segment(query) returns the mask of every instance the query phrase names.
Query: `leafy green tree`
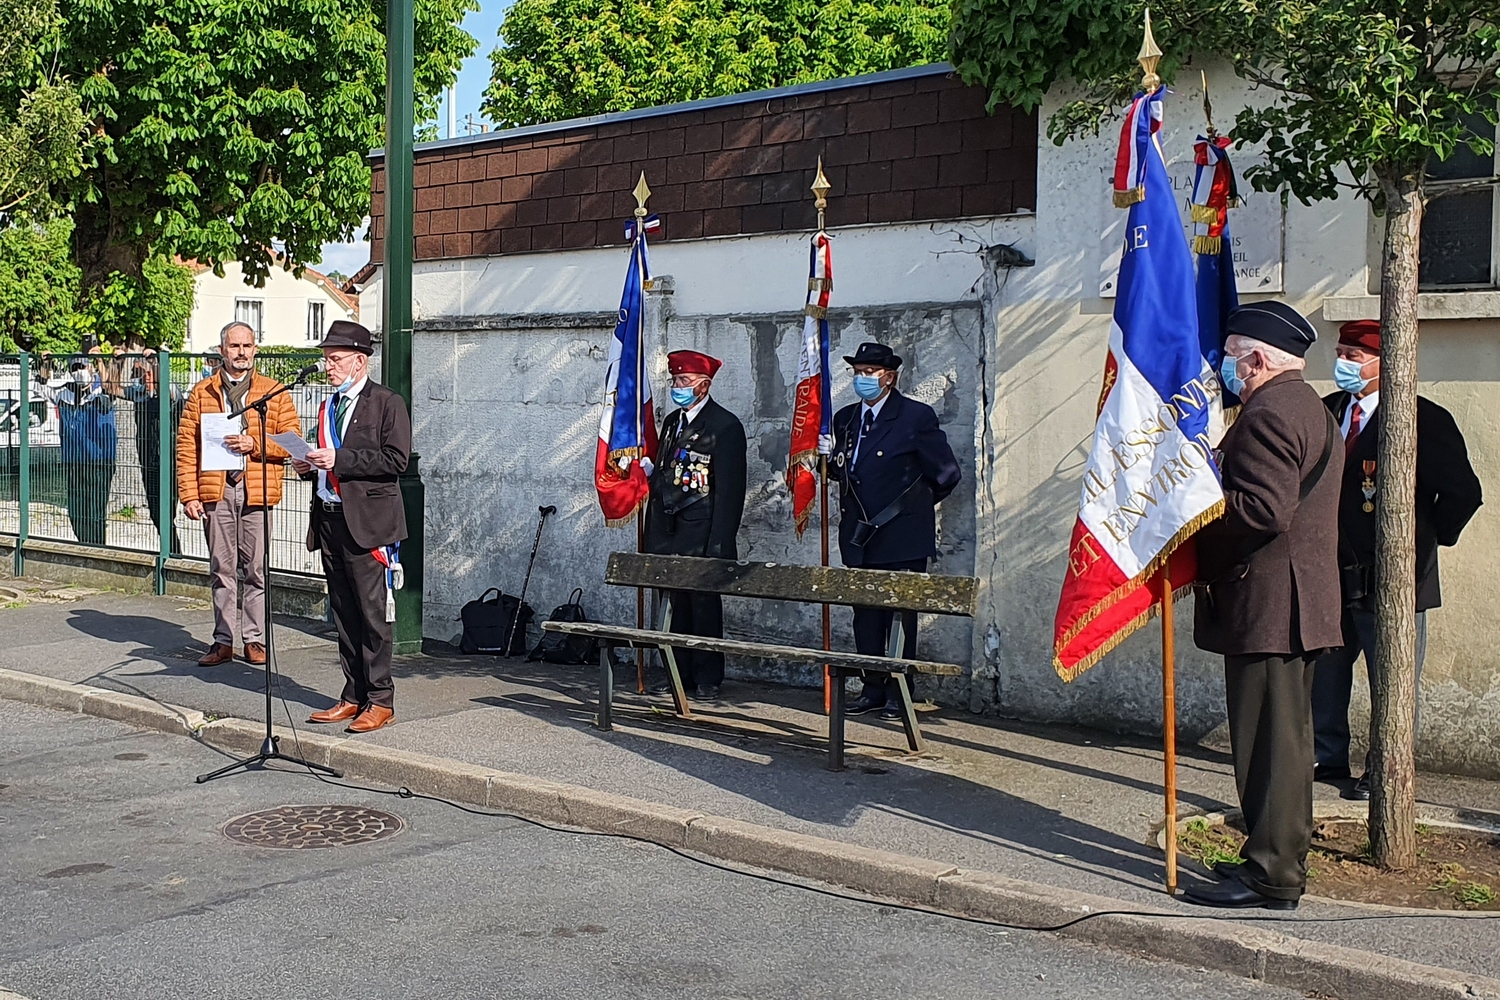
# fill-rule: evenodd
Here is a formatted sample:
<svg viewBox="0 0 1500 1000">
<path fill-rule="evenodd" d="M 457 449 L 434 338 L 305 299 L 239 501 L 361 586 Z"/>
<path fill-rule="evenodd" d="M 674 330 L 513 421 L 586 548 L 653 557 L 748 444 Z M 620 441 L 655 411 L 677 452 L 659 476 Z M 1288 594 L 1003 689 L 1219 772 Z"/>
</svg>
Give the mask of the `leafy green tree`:
<svg viewBox="0 0 1500 1000">
<path fill-rule="evenodd" d="M 277 242 L 295 265 L 318 259 L 322 243 L 350 239 L 369 210 L 370 174 L 366 153 L 382 143 L 384 88 L 384 3 L 370 0 L 228 0 L 207 4 L 191 0 L 64 0 L 57 61 L 64 76 L 77 81 L 83 110 L 94 133 L 79 177 L 65 187 L 76 217 L 75 248 L 85 288 L 104 289 L 115 272 L 138 279 L 152 254 L 195 259 L 216 268 L 237 259 L 248 274 L 262 281 L 272 263 L 264 248 Z M 417 118 L 431 117 L 437 94 L 478 43 L 458 26 L 477 0 L 416 0 Z"/>
<path fill-rule="evenodd" d="M 0 353 L 26 350 L 68 352 L 78 348 L 80 334 L 75 313 L 81 275 L 71 256 L 72 223 L 64 216 L 47 221 L 19 220 L 0 229 Z"/>
<path fill-rule="evenodd" d="M 194 283 L 191 270 L 157 254 L 145 259 L 140 277 L 114 272 L 99 289 L 83 289 L 82 274 L 72 258 L 72 221 L 64 215 L 47 220 L 20 219 L 0 229 L 0 353 L 24 350 L 64 353 L 76 351 L 90 335 L 107 342 L 134 347 L 181 347 L 193 301 Z"/>
<path fill-rule="evenodd" d="M 1500 4 L 1493 0 L 1169 0 L 1151 5 L 1159 41 L 1227 59 L 1239 75 L 1259 86 L 1266 103 L 1239 111 L 1233 133 L 1238 143 L 1261 143 L 1266 161 L 1247 172 L 1257 190 L 1285 189 L 1306 203 L 1349 189 L 1370 200 L 1385 219 L 1381 264 L 1381 501 L 1377 509 L 1377 674 L 1373 679 L 1371 843 L 1381 865 L 1402 868 L 1416 864 L 1414 739 L 1415 675 L 1415 490 L 1418 269 L 1422 216 L 1428 198 L 1454 193 L 1460 186 L 1428 191 L 1428 164 L 1448 158 L 1463 144 L 1481 156 L 1491 156 L 1500 78 Z M 1098 124 L 1105 107 L 1120 107 L 1139 38 L 1140 9 L 1132 4 L 1039 3 L 1034 0 L 960 0 L 953 32 L 954 60 L 968 79 L 990 86 L 993 100 L 1035 101 L 1057 77 L 1032 68 L 1045 53 L 1060 51 L 1054 33 L 1062 17 L 1072 46 L 1093 46 L 1093 55 L 1074 54 L 1063 65 L 1087 93 L 1048 124 L 1057 139 Z"/>
<path fill-rule="evenodd" d="M 60 23 L 55 0 L 0 0 L 0 25 L 7 26 L 0 33 L 0 219 L 23 210 L 45 215 L 51 208 L 46 202 L 51 185 L 76 175 L 80 167 L 84 123 L 76 90 L 56 73 L 48 56 L 56 51 Z"/>
<path fill-rule="evenodd" d="M 492 53 L 492 79 L 482 109 L 497 125 L 514 126 L 671 103 L 941 61 L 945 55 L 949 10 L 946 0 L 697 0 L 516 0 L 500 27 L 501 46 Z"/>
</svg>

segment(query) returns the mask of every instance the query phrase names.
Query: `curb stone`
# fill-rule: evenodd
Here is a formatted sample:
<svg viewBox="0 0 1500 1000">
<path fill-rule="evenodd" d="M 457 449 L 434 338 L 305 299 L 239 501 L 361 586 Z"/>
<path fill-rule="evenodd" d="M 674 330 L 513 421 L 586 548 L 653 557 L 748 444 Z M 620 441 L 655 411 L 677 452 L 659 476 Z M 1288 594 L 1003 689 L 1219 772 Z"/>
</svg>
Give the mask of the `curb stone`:
<svg viewBox="0 0 1500 1000">
<path fill-rule="evenodd" d="M 283 751 L 343 770 L 350 778 L 399 786 L 540 821 L 629 836 L 723 860 L 844 886 L 857 892 L 977 918 L 1024 926 L 1054 926 L 1099 911 L 1131 910 L 1131 916 L 1108 912 L 1058 931 L 1059 935 L 1180 965 L 1197 966 L 1292 989 L 1352 1000 L 1450 1000 L 1473 997 L 1500 1000 L 1500 981 L 1301 938 L 1221 919 L 1186 917 L 1117 900 L 715 816 L 446 759 L 318 734 L 281 731 Z M 0 668 L 0 697 L 194 738 L 211 747 L 234 754 L 254 752 L 261 743 L 263 726 L 234 718 L 206 722 L 202 713 L 134 696 Z"/>
</svg>

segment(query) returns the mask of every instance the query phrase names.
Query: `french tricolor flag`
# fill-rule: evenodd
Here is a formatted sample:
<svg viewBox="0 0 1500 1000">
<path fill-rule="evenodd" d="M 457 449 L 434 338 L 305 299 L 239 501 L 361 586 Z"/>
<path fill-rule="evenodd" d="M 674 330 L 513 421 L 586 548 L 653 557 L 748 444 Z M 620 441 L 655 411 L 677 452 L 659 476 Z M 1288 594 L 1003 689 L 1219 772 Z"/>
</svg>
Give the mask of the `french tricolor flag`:
<svg viewBox="0 0 1500 1000">
<path fill-rule="evenodd" d="M 816 499 L 818 481 L 817 464 L 820 456 L 827 456 L 832 450 L 831 418 L 832 412 L 829 373 L 830 334 L 827 314 L 832 288 L 831 239 L 825 232 L 820 231 L 812 238 L 807 300 L 804 310 L 804 324 L 793 413 L 787 485 L 792 496 L 794 522 L 799 538 L 808 525 Z"/>
<path fill-rule="evenodd" d="M 631 241 L 631 254 L 616 327 L 611 342 L 595 467 L 596 489 L 607 526 L 623 526 L 636 514 L 649 495 L 648 475 L 659 444 L 643 338 L 644 282 L 650 278 L 646 234 L 661 227 L 656 215 L 639 221 L 633 220 L 626 224 L 626 238 Z"/>
<path fill-rule="evenodd" d="M 1094 435 L 1081 486 L 1080 508 L 1069 546 L 1067 570 L 1055 622 L 1054 665 L 1064 680 L 1073 680 L 1161 610 L 1164 567 L 1174 591 L 1187 588 L 1197 573 L 1191 534 L 1223 512 L 1223 494 L 1211 439 L 1221 425 L 1221 388 L 1200 344 L 1193 261 L 1159 144 L 1164 88 L 1135 98 L 1122 131 L 1115 177 L 1115 205 L 1129 208 L 1109 348 Z"/>
</svg>

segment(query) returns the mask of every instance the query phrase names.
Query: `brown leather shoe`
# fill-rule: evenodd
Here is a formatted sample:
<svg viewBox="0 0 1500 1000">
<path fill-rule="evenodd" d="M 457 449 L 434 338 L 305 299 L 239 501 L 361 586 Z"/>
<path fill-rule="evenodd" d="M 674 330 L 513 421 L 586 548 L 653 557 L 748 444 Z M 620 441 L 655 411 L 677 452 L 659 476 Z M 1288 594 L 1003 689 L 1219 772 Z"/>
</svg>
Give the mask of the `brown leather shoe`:
<svg viewBox="0 0 1500 1000">
<path fill-rule="evenodd" d="M 367 733 L 383 727 L 394 721 L 394 709 L 376 705 L 369 705 L 345 731 L 352 733 Z"/>
<path fill-rule="evenodd" d="M 308 723 L 322 724 L 342 722 L 353 718 L 360 714 L 360 709 L 358 705 L 350 702 L 341 701 L 333 707 L 312 713 L 308 719 Z"/>
<path fill-rule="evenodd" d="M 197 661 L 199 666 L 208 667 L 216 666 L 234 660 L 233 646 L 227 644 L 215 642 L 204 656 Z"/>
<path fill-rule="evenodd" d="M 266 647 L 260 643 L 246 643 L 244 653 L 246 661 L 253 665 L 264 665 L 267 661 L 267 656 Z"/>
</svg>

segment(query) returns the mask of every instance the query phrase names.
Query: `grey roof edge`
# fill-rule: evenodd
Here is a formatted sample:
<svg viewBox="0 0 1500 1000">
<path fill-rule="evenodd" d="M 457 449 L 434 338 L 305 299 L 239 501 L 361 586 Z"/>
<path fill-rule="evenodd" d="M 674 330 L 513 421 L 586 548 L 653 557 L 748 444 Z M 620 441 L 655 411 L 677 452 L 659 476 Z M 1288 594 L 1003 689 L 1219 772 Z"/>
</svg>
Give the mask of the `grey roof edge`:
<svg viewBox="0 0 1500 1000">
<path fill-rule="evenodd" d="M 418 153 L 514 139 L 640 119 L 837 90 L 882 83 L 950 74 L 955 71 L 948 62 L 924 65 L 743 93 L 526 126 L 416 144 L 414 150 Z M 370 150 L 367 159 L 383 159 L 384 148 Z"/>
</svg>

